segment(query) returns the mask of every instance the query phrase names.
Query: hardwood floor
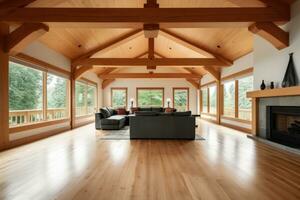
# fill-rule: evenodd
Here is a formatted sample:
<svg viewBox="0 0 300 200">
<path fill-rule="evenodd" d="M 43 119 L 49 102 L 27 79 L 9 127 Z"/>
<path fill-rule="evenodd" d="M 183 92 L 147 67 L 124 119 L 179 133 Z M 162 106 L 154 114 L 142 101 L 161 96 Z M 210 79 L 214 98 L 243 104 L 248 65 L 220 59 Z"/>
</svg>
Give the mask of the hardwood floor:
<svg viewBox="0 0 300 200">
<path fill-rule="evenodd" d="M 0 199 L 36 200 L 43 199 L 75 199 L 79 200 L 94 199 L 173 199 L 181 200 L 190 199 L 268 199 L 272 200 L 281 199 L 289 200 L 300 199 L 300 157 L 248 139 L 245 134 L 200 120 L 197 131 L 207 140 L 187 141 L 172 141 L 146 140 L 142 141 L 116 140 L 99 140 L 93 124 L 24 146 L 0 153 Z"/>
</svg>

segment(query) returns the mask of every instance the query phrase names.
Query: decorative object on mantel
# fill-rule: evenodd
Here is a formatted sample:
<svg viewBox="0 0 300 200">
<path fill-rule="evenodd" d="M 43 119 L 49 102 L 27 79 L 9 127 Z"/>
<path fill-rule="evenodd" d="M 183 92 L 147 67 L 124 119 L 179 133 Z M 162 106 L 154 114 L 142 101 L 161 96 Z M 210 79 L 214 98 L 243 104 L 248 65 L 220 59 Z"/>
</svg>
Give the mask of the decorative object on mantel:
<svg viewBox="0 0 300 200">
<path fill-rule="evenodd" d="M 264 80 L 262 80 L 262 82 L 260 86 L 261 90 L 263 90 L 267 87 L 266 86 L 264 82 Z"/>
<path fill-rule="evenodd" d="M 297 75 L 295 69 L 293 58 L 293 53 L 289 53 L 290 57 L 286 72 L 284 76 L 284 78 L 282 82 L 282 87 L 289 87 L 298 85 L 298 80 Z"/>
<path fill-rule="evenodd" d="M 273 80 L 270 84 L 270 89 L 274 89 L 274 83 Z"/>
</svg>

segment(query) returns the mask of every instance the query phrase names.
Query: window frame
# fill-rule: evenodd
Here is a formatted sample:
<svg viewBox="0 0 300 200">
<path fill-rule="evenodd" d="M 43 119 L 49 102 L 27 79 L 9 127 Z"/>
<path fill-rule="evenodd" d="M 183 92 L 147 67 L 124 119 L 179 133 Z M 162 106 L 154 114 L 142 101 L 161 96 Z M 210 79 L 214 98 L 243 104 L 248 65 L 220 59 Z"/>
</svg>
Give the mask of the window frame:
<svg viewBox="0 0 300 200">
<path fill-rule="evenodd" d="M 70 77 L 70 72 L 64 70 L 57 67 L 31 57 L 24 54 L 19 54 L 21 55 L 13 56 L 9 57 L 9 62 L 13 62 L 24 66 L 25 67 L 34 69 L 40 71 L 42 74 L 42 110 L 43 120 L 36 122 L 28 123 L 24 124 L 10 125 L 9 123 L 9 132 L 12 133 L 38 128 L 58 123 L 69 122 L 71 119 L 71 105 L 70 107 L 71 101 L 70 86 L 71 82 Z M 64 118 L 56 119 L 47 119 L 48 108 L 47 93 L 47 82 L 48 74 L 53 75 L 66 79 L 67 83 L 67 100 L 66 105 L 68 116 Z"/>
<path fill-rule="evenodd" d="M 210 89 L 208 88 L 215 86 L 216 88 L 216 108 L 218 103 L 217 86 L 217 82 L 215 81 L 211 81 L 213 82 L 210 82 L 201 86 L 200 91 L 200 113 L 207 115 L 213 116 L 217 116 L 217 113 L 210 113 Z M 203 98 L 202 100 L 203 95 L 202 94 L 204 89 L 207 90 L 207 112 L 203 112 Z M 216 109 L 217 111 L 217 108 Z"/>
<path fill-rule="evenodd" d="M 175 91 L 178 90 L 186 90 L 187 92 L 187 100 L 186 111 L 190 111 L 189 110 L 190 101 L 189 103 L 190 99 L 189 95 L 190 97 L 189 87 L 173 87 L 173 108 L 175 108 Z"/>
<path fill-rule="evenodd" d="M 165 107 L 165 102 L 164 100 L 165 96 L 164 87 L 137 87 L 136 90 L 136 106 L 139 107 L 140 107 L 138 101 L 139 97 L 138 99 L 138 91 L 141 90 L 162 90 L 162 106 L 160 107 Z"/>
<path fill-rule="evenodd" d="M 222 106 L 221 111 L 221 118 L 230 120 L 234 120 L 243 123 L 251 124 L 252 122 L 252 118 L 249 120 L 239 118 L 239 81 L 244 78 L 253 76 L 253 73 L 251 72 L 240 75 L 234 76 L 232 75 L 228 76 L 228 78 L 225 77 L 222 81 L 221 86 L 222 90 L 221 101 Z M 234 117 L 224 115 L 224 84 L 227 82 L 229 82 L 233 80 L 235 89 L 234 94 L 235 103 L 234 106 Z M 252 107 L 251 110 L 252 112 Z M 252 101 L 251 99 L 250 101 Z"/>
<path fill-rule="evenodd" d="M 111 87 L 110 102 L 111 107 L 113 107 L 113 91 L 116 90 L 124 90 L 125 92 L 125 109 L 129 108 L 128 107 L 128 88 L 126 87 Z"/>
<path fill-rule="evenodd" d="M 74 99 L 75 105 L 75 118 L 77 119 L 90 117 L 94 115 L 94 113 L 88 114 L 87 95 L 88 91 L 88 85 L 96 87 L 95 102 L 96 103 L 95 107 L 98 108 L 98 84 L 94 82 L 84 78 L 79 78 L 81 79 L 75 80 L 75 83 Z M 85 109 L 87 114 L 78 116 L 76 114 L 76 82 L 79 82 L 85 85 L 85 89 L 84 94 L 86 98 L 85 103 Z"/>
</svg>

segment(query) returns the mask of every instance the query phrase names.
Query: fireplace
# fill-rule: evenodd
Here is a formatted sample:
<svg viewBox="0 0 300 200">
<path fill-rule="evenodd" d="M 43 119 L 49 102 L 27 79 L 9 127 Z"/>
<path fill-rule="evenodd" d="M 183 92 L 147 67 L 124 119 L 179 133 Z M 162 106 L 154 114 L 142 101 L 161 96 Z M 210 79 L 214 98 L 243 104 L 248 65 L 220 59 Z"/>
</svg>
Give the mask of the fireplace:
<svg viewBox="0 0 300 200">
<path fill-rule="evenodd" d="M 267 139 L 284 145 L 300 149 L 300 106 L 267 106 Z"/>
</svg>

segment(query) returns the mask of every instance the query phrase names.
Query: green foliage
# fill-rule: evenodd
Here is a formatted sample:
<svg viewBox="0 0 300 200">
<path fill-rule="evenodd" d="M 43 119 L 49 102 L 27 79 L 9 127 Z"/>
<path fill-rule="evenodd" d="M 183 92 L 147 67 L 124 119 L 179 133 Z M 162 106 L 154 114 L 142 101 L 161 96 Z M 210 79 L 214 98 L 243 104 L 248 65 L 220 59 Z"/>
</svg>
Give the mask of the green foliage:
<svg viewBox="0 0 300 200">
<path fill-rule="evenodd" d="M 126 107 L 126 90 L 117 89 L 113 89 L 112 92 L 112 107 L 117 108 L 122 108 Z"/>
<path fill-rule="evenodd" d="M 209 97 L 210 101 L 209 104 L 210 102 L 209 108 L 210 106 L 209 112 L 212 114 L 216 114 L 216 107 L 217 101 L 216 90 L 216 86 L 213 86 L 209 88 Z"/>
<path fill-rule="evenodd" d="M 178 109 L 176 110 L 179 111 L 186 111 L 187 109 L 188 92 L 188 90 L 180 90 L 178 89 L 174 91 L 174 108 Z"/>
<path fill-rule="evenodd" d="M 142 89 L 143 90 L 138 90 L 138 106 L 143 107 L 158 107 L 163 106 L 163 92 L 162 90 L 154 89 L 150 90 Z"/>
<path fill-rule="evenodd" d="M 67 80 L 65 79 L 54 75 L 48 74 L 47 81 L 47 94 L 48 108 L 66 108 L 67 94 Z"/>
<path fill-rule="evenodd" d="M 88 107 L 92 107 L 94 108 L 96 104 L 96 97 L 95 99 L 96 95 L 96 87 L 94 86 L 88 85 L 87 92 L 87 105 Z"/>
<path fill-rule="evenodd" d="M 81 107 L 85 106 L 86 97 L 85 93 L 86 85 L 82 83 L 77 81 L 75 85 L 75 97 L 76 107 Z"/>
<path fill-rule="evenodd" d="M 201 90 L 202 104 L 202 112 L 207 112 L 208 111 L 207 107 L 208 109 L 208 103 L 207 98 L 208 100 L 208 95 L 207 88 Z"/>
<path fill-rule="evenodd" d="M 234 116 L 235 106 L 235 82 L 233 81 L 231 81 L 224 84 L 224 115 L 229 116 Z"/>
<path fill-rule="evenodd" d="M 42 80 L 43 80 L 42 76 L 42 72 L 31 68 L 25 67 L 20 64 L 15 63 L 10 61 L 9 66 L 9 110 L 19 110 L 42 109 Z"/>
</svg>

